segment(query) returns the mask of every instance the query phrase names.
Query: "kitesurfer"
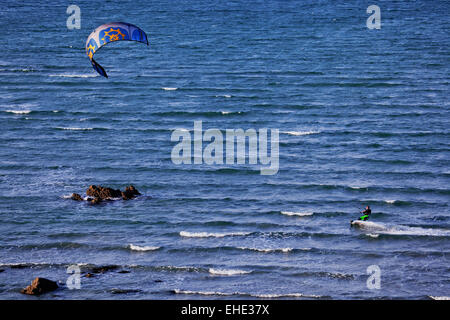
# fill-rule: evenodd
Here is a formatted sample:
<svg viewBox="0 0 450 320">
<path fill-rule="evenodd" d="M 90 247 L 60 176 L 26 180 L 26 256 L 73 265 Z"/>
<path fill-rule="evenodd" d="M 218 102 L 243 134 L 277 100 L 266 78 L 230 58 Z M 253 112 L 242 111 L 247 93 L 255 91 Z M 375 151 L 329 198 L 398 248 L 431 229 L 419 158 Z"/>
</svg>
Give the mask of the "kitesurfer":
<svg viewBox="0 0 450 320">
<path fill-rule="evenodd" d="M 360 220 L 364 221 L 368 220 L 371 214 L 371 210 L 369 205 L 367 205 L 364 211 L 359 212 L 363 214 L 363 215 L 358 218 L 358 220 Z"/>
</svg>

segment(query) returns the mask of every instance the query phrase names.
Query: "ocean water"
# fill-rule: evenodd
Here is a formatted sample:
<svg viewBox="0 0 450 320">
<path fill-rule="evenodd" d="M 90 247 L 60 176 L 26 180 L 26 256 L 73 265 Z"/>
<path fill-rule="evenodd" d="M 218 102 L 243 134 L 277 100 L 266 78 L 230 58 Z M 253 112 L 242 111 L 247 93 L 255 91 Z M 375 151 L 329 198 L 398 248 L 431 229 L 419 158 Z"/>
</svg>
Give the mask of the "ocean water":
<svg viewBox="0 0 450 320">
<path fill-rule="evenodd" d="M 425 299 L 450 296 L 449 142 L 450 3 L 446 1 L 123 1 L 74 1 L 81 8 L 81 29 L 67 30 L 67 2 L 4 1 L 0 13 L 0 209 L 0 299 L 37 299 L 18 293 L 38 275 L 60 282 L 60 289 L 39 299 L 265 299 Z M 171 160 L 173 129 L 193 129 L 194 121 L 202 120 L 204 129 L 279 129 L 279 173 L 261 176 L 258 165 L 175 165 Z M 126 21 L 139 26 L 148 33 L 150 45 L 126 42 L 110 44 L 94 56 L 108 73 L 109 80 L 96 75 L 84 51 L 85 40 L 96 26 L 111 21 Z M 144 195 L 132 201 L 116 201 L 95 206 L 66 199 L 73 192 L 83 194 L 91 183 L 120 188 L 133 184 Z M 115 269 L 89 278 L 81 276 L 81 289 L 70 290 L 66 285 L 68 266 L 77 265 L 83 274 L 95 267 L 111 264 Z M 372 206 L 373 214 L 367 228 L 350 228 L 349 223 L 366 204 Z M 367 29 L 367 6 L 374 4 L 381 8 L 381 30 Z M 369 289 L 368 266 L 379 266 L 380 289 Z"/>
</svg>

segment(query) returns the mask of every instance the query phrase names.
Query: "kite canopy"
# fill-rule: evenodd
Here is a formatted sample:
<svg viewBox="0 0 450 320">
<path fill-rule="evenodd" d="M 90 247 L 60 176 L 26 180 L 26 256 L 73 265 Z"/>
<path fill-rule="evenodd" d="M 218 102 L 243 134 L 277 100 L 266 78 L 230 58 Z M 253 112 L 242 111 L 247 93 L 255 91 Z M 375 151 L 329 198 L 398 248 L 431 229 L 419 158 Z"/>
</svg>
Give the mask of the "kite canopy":
<svg viewBox="0 0 450 320">
<path fill-rule="evenodd" d="M 100 48 L 108 43 L 123 40 L 136 41 L 148 44 L 148 39 L 146 33 L 138 27 L 129 23 L 119 22 L 112 22 L 110 23 L 104 24 L 96 28 L 89 36 L 86 42 L 86 52 L 91 62 L 94 69 L 102 76 L 107 77 L 107 75 L 103 67 L 98 64 L 93 58 L 93 56 Z"/>
</svg>

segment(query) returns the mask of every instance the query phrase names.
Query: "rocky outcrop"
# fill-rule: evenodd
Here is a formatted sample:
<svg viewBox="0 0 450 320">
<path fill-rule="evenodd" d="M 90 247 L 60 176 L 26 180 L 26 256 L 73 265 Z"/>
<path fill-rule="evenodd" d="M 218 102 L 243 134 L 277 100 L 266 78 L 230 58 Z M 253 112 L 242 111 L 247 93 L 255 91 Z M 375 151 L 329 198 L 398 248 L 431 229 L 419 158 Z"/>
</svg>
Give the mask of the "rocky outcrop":
<svg viewBox="0 0 450 320">
<path fill-rule="evenodd" d="M 46 279 L 37 277 L 32 282 L 29 286 L 21 290 L 21 293 L 31 295 L 39 295 L 48 292 L 56 290 L 58 287 L 57 283 L 51 280 Z"/>
<path fill-rule="evenodd" d="M 83 201 L 83 199 L 79 194 L 75 193 L 73 193 L 71 197 L 72 200 L 79 201 Z"/>
<path fill-rule="evenodd" d="M 133 185 L 127 186 L 124 191 L 118 189 L 114 189 L 107 187 L 100 186 L 94 185 L 90 185 L 86 192 L 87 196 L 86 202 L 87 201 L 92 204 L 98 204 L 106 200 L 120 199 L 127 200 L 133 199 L 141 194 Z M 81 201 L 85 200 L 78 194 L 73 193 L 71 197 L 72 200 Z"/>
<path fill-rule="evenodd" d="M 86 192 L 87 195 L 94 198 L 99 198 L 103 200 L 113 198 L 117 198 L 122 196 L 122 192 L 119 190 L 114 189 L 106 187 L 91 185 Z"/>
<path fill-rule="evenodd" d="M 141 195 L 137 189 L 133 186 L 131 185 L 127 187 L 126 187 L 125 191 L 121 192 L 121 195 L 123 200 L 127 200 L 132 199 L 139 195 Z"/>
</svg>

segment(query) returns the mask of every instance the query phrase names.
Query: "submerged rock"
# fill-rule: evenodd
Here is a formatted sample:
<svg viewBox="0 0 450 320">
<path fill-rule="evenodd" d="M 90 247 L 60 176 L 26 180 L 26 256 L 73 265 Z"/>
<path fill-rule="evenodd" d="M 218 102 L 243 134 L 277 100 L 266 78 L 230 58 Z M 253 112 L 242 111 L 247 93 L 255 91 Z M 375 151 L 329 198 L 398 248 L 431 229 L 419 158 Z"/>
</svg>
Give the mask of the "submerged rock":
<svg viewBox="0 0 450 320">
<path fill-rule="evenodd" d="M 20 292 L 24 294 L 33 295 L 39 295 L 48 292 L 56 290 L 58 287 L 57 283 L 51 280 L 46 279 L 37 277 L 32 282 L 29 286 L 21 290 Z"/>
</svg>

